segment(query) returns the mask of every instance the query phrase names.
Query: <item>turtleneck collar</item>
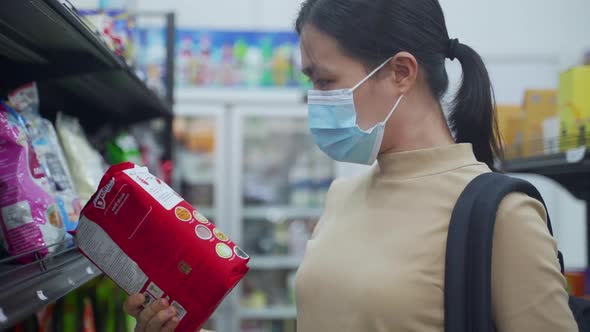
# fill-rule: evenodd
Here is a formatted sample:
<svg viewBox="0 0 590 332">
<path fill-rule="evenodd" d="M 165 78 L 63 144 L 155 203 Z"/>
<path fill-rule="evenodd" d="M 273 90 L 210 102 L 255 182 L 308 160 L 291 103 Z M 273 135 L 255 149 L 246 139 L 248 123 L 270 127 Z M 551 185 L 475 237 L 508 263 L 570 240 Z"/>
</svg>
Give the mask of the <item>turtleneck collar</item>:
<svg viewBox="0 0 590 332">
<path fill-rule="evenodd" d="M 432 148 L 401 152 L 389 153 L 379 155 L 378 160 L 378 164 L 375 169 L 378 176 L 383 176 L 393 179 L 404 179 L 417 178 L 442 173 L 466 166 L 476 164 L 480 164 L 476 159 L 472 149 L 472 145 L 468 143 L 462 143 Z"/>
</svg>

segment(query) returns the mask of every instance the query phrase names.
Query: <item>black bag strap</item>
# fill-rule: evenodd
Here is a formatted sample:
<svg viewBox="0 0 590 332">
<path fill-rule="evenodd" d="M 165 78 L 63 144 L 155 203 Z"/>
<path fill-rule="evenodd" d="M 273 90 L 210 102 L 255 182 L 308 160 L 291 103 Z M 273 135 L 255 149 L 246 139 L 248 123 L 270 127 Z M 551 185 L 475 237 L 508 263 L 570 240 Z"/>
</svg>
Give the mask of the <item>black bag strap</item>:
<svg viewBox="0 0 590 332">
<path fill-rule="evenodd" d="M 446 257 L 444 302 L 445 306 L 445 332 L 460 332 L 475 331 L 480 332 L 493 331 L 491 315 L 491 269 L 493 234 L 497 210 L 503 199 L 509 194 L 515 192 L 523 193 L 545 204 L 538 190 L 529 182 L 496 173 L 486 173 L 477 177 L 468 185 L 460 196 L 453 211 L 448 232 Z M 560 252 L 558 258 L 563 273 L 563 260 Z M 547 214 L 549 232 L 553 235 L 551 223 Z"/>
</svg>

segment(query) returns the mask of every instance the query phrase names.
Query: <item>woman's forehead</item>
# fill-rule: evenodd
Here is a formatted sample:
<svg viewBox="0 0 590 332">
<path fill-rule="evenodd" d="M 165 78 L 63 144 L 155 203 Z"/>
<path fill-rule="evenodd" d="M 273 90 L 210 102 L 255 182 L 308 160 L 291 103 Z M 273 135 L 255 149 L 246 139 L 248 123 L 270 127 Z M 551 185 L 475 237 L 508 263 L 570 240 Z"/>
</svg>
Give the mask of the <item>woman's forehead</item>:
<svg viewBox="0 0 590 332">
<path fill-rule="evenodd" d="M 307 25 L 301 32 L 301 49 L 303 70 L 305 74 L 313 74 L 314 72 L 327 71 L 333 71 L 344 63 L 352 60 L 346 56 L 345 56 L 336 40 L 328 35 L 320 31 L 311 25 Z"/>
</svg>

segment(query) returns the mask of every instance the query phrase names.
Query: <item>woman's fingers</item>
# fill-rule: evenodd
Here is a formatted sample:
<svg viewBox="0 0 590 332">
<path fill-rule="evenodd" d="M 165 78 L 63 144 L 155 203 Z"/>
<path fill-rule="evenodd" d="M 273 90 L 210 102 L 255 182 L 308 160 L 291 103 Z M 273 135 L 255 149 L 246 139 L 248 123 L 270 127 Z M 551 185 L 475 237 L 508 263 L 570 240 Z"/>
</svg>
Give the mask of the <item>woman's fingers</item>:
<svg viewBox="0 0 590 332">
<path fill-rule="evenodd" d="M 163 311 L 169 307 L 168 301 L 164 299 L 159 299 L 161 300 L 155 301 L 145 308 L 139 315 L 137 320 L 137 324 L 136 331 L 146 331 L 149 322 L 159 313 Z"/>
<path fill-rule="evenodd" d="M 143 307 L 145 300 L 145 295 L 141 294 L 135 294 L 133 295 L 128 297 L 124 304 L 124 311 L 129 315 L 137 318 L 143 309 Z"/>
<path fill-rule="evenodd" d="M 158 312 L 151 318 L 147 324 L 145 332 L 149 332 L 172 331 L 175 329 L 169 330 L 169 327 L 164 328 L 170 322 L 174 319 L 176 315 L 176 311 L 173 307 L 169 307 L 165 309 Z"/>
<path fill-rule="evenodd" d="M 164 332 L 174 332 L 179 323 L 179 321 L 177 317 L 174 317 L 166 323 L 161 331 Z"/>
</svg>

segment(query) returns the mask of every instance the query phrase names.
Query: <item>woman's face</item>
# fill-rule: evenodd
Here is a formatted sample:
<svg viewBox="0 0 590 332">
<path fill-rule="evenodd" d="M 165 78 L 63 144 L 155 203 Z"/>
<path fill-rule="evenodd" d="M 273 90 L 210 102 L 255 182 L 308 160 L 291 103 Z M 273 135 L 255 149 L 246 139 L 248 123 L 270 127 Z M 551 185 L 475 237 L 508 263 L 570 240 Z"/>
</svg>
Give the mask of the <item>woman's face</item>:
<svg viewBox="0 0 590 332">
<path fill-rule="evenodd" d="M 303 71 L 313 83 L 314 90 L 332 90 L 352 88 L 376 68 L 368 68 L 359 61 L 345 54 L 335 39 L 317 29 L 313 25 L 307 24 L 301 32 L 301 47 Z M 387 65 L 354 91 L 354 98 L 358 124 L 360 128 L 367 129 L 384 120 L 401 94 L 395 83 L 395 74 L 391 67 Z"/>
</svg>

